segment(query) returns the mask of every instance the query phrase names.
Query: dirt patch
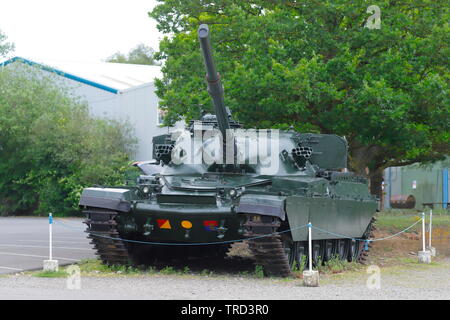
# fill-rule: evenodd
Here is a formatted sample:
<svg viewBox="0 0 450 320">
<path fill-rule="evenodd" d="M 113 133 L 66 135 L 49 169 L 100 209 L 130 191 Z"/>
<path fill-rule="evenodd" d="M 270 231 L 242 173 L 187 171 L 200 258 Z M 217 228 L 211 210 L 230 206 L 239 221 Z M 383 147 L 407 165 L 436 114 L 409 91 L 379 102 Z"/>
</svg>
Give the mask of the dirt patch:
<svg viewBox="0 0 450 320">
<path fill-rule="evenodd" d="M 394 238 L 386 240 L 373 242 L 369 256 L 370 257 L 369 262 L 381 265 L 393 265 L 409 259 L 417 257 L 417 252 L 422 250 L 422 236 L 421 232 L 410 232 L 408 233 L 404 233 Z M 436 248 L 438 254 L 438 258 L 450 257 L 450 228 L 442 227 L 433 228 L 432 239 L 432 246 Z M 376 230 L 374 234 L 374 238 L 383 238 L 392 235 L 392 233 L 385 230 Z M 426 236 L 426 245 L 428 246 L 429 233 L 427 231 Z"/>
<path fill-rule="evenodd" d="M 233 243 L 228 253 L 228 256 L 231 257 L 236 257 L 234 256 L 246 258 L 253 259 L 253 256 L 246 242 L 236 242 L 238 243 Z"/>
</svg>

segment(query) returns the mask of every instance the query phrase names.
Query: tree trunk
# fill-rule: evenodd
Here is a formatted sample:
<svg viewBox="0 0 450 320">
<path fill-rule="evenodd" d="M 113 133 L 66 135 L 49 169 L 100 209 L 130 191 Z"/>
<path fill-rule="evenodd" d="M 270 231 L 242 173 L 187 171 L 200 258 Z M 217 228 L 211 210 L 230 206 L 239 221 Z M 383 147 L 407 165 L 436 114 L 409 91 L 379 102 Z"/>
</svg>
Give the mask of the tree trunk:
<svg viewBox="0 0 450 320">
<path fill-rule="evenodd" d="M 376 160 L 382 151 L 380 147 L 376 145 L 367 146 L 359 143 L 355 141 L 350 141 L 349 145 L 350 149 L 349 162 L 350 169 L 359 175 L 369 179 L 369 184 L 370 192 L 374 195 L 381 199 L 382 199 L 382 191 L 383 173 L 383 169 L 376 165 L 377 161 Z"/>
<path fill-rule="evenodd" d="M 382 194 L 383 170 L 381 169 L 377 169 L 377 170 L 369 174 L 369 181 L 370 192 L 381 200 L 382 198 Z"/>
</svg>

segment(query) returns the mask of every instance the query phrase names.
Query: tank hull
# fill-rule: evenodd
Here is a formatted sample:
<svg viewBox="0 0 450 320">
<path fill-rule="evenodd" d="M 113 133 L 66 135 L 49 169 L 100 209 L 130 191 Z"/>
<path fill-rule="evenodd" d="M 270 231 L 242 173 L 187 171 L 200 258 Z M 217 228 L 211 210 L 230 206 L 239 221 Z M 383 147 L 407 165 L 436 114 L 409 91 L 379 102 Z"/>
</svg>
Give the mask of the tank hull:
<svg viewBox="0 0 450 320">
<path fill-rule="evenodd" d="M 215 203 L 204 204 L 205 200 L 199 199 L 207 196 L 185 197 L 190 202 L 180 203 L 160 203 L 156 200 L 139 199 L 135 194 L 135 188 L 123 188 L 87 188 L 83 193 L 80 204 L 85 207 L 108 209 L 117 211 L 118 229 L 124 238 L 134 239 L 138 238 L 143 241 L 159 243 L 176 243 L 207 244 L 241 241 L 247 239 L 244 225 L 249 214 L 276 217 L 289 230 L 294 241 L 306 241 L 308 237 L 308 229 L 304 226 L 310 223 L 316 228 L 312 232 L 312 239 L 317 240 L 335 239 L 341 237 L 358 238 L 362 237 L 377 210 L 377 201 L 370 199 L 355 200 L 346 198 L 332 197 L 326 195 L 310 197 L 298 195 L 286 196 L 276 196 L 272 194 L 255 192 L 243 195 L 234 202 L 229 201 L 224 203 L 215 197 L 209 195 Z M 170 197 L 182 198 L 183 196 L 170 193 Z"/>
</svg>

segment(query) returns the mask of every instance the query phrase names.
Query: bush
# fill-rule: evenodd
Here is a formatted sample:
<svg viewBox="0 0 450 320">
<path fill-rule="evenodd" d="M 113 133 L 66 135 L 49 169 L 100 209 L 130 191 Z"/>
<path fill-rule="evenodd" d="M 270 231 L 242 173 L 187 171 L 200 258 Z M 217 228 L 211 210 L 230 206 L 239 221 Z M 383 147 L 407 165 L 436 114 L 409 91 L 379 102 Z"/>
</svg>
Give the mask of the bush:
<svg viewBox="0 0 450 320">
<path fill-rule="evenodd" d="M 134 148 L 135 143 L 128 125 L 112 121 L 90 117 L 87 105 L 69 94 L 67 89 L 56 85 L 53 77 L 44 75 L 40 70 L 23 65 L 19 67 L 0 69 L 0 215 L 23 214 L 45 214 L 52 211 L 55 215 L 68 215 L 77 211 L 80 194 L 83 188 L 94 184 L 103 185 L 123 184 L 123 174 L 128 167 L 129 157 Z"/>
</svg>

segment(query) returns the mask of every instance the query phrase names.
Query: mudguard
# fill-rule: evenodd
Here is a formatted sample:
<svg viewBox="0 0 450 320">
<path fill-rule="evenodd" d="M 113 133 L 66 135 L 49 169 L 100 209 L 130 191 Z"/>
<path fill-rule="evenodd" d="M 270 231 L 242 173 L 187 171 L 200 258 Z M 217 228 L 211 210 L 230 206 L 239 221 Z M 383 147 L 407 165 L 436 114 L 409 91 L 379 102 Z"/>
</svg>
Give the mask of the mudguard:
<svg viewBox="0 0 450 320">
<path fill-rule="evenodd" d="M 308 228 L 303 227 L 310 222 L 314 226 L 328 232 L 323 232 L 313 228 L 312 233 L 312 239 L 333 239 L 349 237 L 352 238 L 358 238 L 363 235 L 372 218 L 377 206 L 376 202 L 370 201 L 357 201 L 349 199 L 342 199 L 318 197 L 289 196 L 286 200 L 286 209 L 293 240 L 296 241 L 306 241 L 308 238 Z"/>
<path fill-rule="evenodd" d="M 124 212 L 129 212 L 131 208 L 132 191 L 128 189 L 120 188 L 85 188 L 82 193 L 79 204 L 81 206 L 109 209 Z"/>
<path fill-rule="evenodd" d="M 237 213 L 252 213 L 271 216 L 279 217 L 283 222 L 285 219 L 285 197 L 279 196 L 263 195 L 259 195 L 249 194 L 241 196 L 239 205 L 237 208 Z"/>
</svg>

